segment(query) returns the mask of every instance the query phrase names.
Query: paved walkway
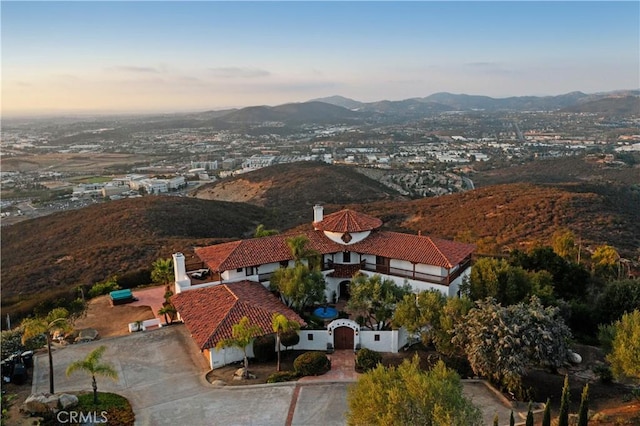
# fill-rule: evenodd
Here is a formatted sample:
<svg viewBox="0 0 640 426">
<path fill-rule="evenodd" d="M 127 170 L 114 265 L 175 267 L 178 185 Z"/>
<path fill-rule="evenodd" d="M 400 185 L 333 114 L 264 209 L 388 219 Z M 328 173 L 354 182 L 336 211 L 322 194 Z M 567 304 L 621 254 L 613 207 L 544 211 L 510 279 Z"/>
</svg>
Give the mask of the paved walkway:
<svg viewBox="0 0 640 426">
<path fill-rule="evenodd" d="M 323 425 L 345 424 L 344 414 L 347 410 L 346 399 L 347 383 L 355 382 L 360 374 L 355 371 L 355 353 L 351 350 L 339 350 L 327 355 L 331 362 L 331 371 L 319 376 L 306 376 L 297 381 L 294 388 L 286 421 L 286 426 L 301 425 L 308 425 L 310 420 L 316 422 L 321 421 Z M 322 413 L 313 407 L 325 407 L 329 406 L 333 408 L 333 413 Z M 343 387 L 335 387 L 335 383 L 345 383 Z"/>
</svg>

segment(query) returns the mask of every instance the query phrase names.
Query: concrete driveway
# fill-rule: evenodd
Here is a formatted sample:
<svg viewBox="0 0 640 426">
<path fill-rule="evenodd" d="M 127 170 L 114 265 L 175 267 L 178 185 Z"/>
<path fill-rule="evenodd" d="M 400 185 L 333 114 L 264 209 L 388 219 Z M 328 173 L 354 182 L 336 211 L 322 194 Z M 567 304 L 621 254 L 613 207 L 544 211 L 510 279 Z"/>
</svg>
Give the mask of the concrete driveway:
<svg viewBox="0 0 640 426">
<path fill-rule="evenodd" d="M 53 352 L 55 387 L 56 392 L 91 390 L 91 378 L 83 372 L 76 372 L 70 378 L 65 375 L 66 367 L 73 361 L 84 358 L 89 352 L 101 345 L 107 346 L 103 359 L 112 363 L 118 371 L 118 382 L 102 377 L 97 378 L 98 390 L 118 393 L 129 399 L 136 415 L 136 425 L 286 425 L 296 384 L 270 385 L 243 387 L 214 388 L 203 378 L 208 369 L 205 361 L 183 325 L 177 325 L 156 330 L 101 340 L 94 342 L 67 346 Z M 292 424 L 307 425 L 323 424 L 332 425 L 345 425 L 344 416 L 346 409 L 346 383 L 332 385 L 314 386 L 303 386 L 293 407 Z M 33 382 L 33 392 L 48 392 L 48 361 L 45 353 L 36 357 Z"/>
</svg>

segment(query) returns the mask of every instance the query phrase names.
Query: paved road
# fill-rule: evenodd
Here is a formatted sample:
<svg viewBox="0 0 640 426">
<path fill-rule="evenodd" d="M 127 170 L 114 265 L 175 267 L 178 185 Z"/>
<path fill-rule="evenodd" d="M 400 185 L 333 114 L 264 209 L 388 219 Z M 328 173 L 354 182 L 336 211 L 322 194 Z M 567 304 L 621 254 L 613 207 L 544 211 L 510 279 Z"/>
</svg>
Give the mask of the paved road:
<svg viewBox="0 0 640 426">
<path fill-rule="evenodd" d="M 107 347 L 103 358 L 115 366 L 119 374 L 118 382 L 98 377 L 98 390 L 115 392 L 123 395 L 131 401 L 136 417 L 136 425 L 285 425 L 296 384 L 217 388 L 212 387 L 204 378 L 207 369 L 207 365 L 184 326 L 180 325 L 83 344 L 71 345 L 54 352 L 54 372 L 56 392 L 66 391 L 91 390 L 91 379 L 79 371 L 70 377 L 65 377 L 65 369 L 72 361 L 84 358 L 90 351 L 103 344 Z M 346 408 L 346 383 L 319 385 L 315 384 L 301 385 L 292 418 L 292 425 L 343 425 Z M 48 392 L 48 359 L 44 354 L 36 357 L 32 392 Z"/>
</svg>

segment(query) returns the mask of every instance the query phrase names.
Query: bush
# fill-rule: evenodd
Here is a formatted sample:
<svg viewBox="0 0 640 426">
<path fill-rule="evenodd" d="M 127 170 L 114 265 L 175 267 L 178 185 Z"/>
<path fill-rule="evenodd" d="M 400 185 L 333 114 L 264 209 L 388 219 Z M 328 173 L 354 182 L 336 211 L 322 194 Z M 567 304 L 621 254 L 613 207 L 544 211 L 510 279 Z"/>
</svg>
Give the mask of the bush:
<svg viewBox="0 0 640 426">
<path fill-rule="evenodd" d="M 275 343 L 275 335 L 268 335 L 266 336 L 257 337 L 254 341 L 253 346 L 254 356 L 258 362 L 268 362 L 273 360 L 276 358 Z"/>
<path fill-rule="evenodd" d="M 267 379 L 267 383 L 275 383 L 292 381 L 296 380 L 299 376 L 296 372 L 292 371 L 281 371 L 271 374 Z"/>
<path fill-rule="evenodd" d="M 594 369 L 593 367 L 593 372 L 598 376 L 599 380 L 603 383 L 611 383 L 613 379 L 613 374 L 611 368 L 607 365 L 597 365 Z"/>
<path fill-rule="evenodd" d="M 117 279 L 117 283 L 119 287 L 125 289 L 129 289 L 150 284 L 152 283 L 151 275 L 151 271 L 145 268 L 125 273 Z"/>
<path fill-rule="evenodd" d="M 327 356 L 321 352 L 307 352 L 297 357 L 294 361 L 294 370 L 301 376 L 311 376 L 322 375 L 331 369 L 331 363 Z"/>
<path fill-rule="evenodd" d="M 376 368 L 377 364 L 382 362 L 382 355 L 375 351 L 365 348 L 364 348 L 357 352 L 355 362 L 356 370 L 359 372 L 366 372 L 370 370 Z"/>
<path fill-rule="evenodd" d="M 88 294 L 89 297 L 92 298 L 102 295 L 104 295 L 121 288 L 118 286 L 116 278 L 114 277 L 102 283 L 98 283 L 92 286 Z"/>
<path fill-rule="evenodd" d="M 297 345 L 299 343 L 300 339 L 299 333 L 295 330 L 290 331 L 282 333 L 281 336 L 281 345 L 287 348 Z"/>
</svg>

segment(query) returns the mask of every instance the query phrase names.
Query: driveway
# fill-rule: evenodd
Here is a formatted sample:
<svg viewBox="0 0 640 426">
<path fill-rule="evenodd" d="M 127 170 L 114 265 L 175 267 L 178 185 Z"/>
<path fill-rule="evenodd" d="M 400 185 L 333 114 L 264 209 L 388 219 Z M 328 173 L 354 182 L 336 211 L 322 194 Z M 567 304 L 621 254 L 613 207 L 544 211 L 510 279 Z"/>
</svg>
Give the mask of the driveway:
<svg viewBox="0 0 640 426">
<path fill-rule="evenodd" d="M 55 387 L 56 392 L 86 390 L 91 391 L 91 378 L 82 372 L 76 372 L 70 378 L 65 375 L 66 367 L 74 360 L 82 359 L 91 351 L 102 344 L 108 347 L 102 359 L 112 363 L 118 372 L 119 381 L 98 377 L 98 390 L 118 393 L 129 399 L 135 412 L 137 425 L 282 425 L 286 423 L 295 387 L 295 383 L 278 386 L 269 385 L 246 387 L 212 388 L 204 378 L 208 366 L 183 324 L 135 334 L 105 339 L 90 343 L 71 345 L 53 352 Z M 297 399 L 294 409 L 293 424 L 344 424 L 343 415 L 346 409 L 345 399 L 326 398 L 314 404 L 319 394 L 331 394 L 324 386 L 307 392 L 306 385 Z M 48 360 L 45 352 L 35 358 L 33 392 L 48 392 Z M 334 384 L 337 395 L 346 394 L 346 384 Z M 307 407 L 313 407 L 313 412 L 307 412 Z"/>
</svg>

